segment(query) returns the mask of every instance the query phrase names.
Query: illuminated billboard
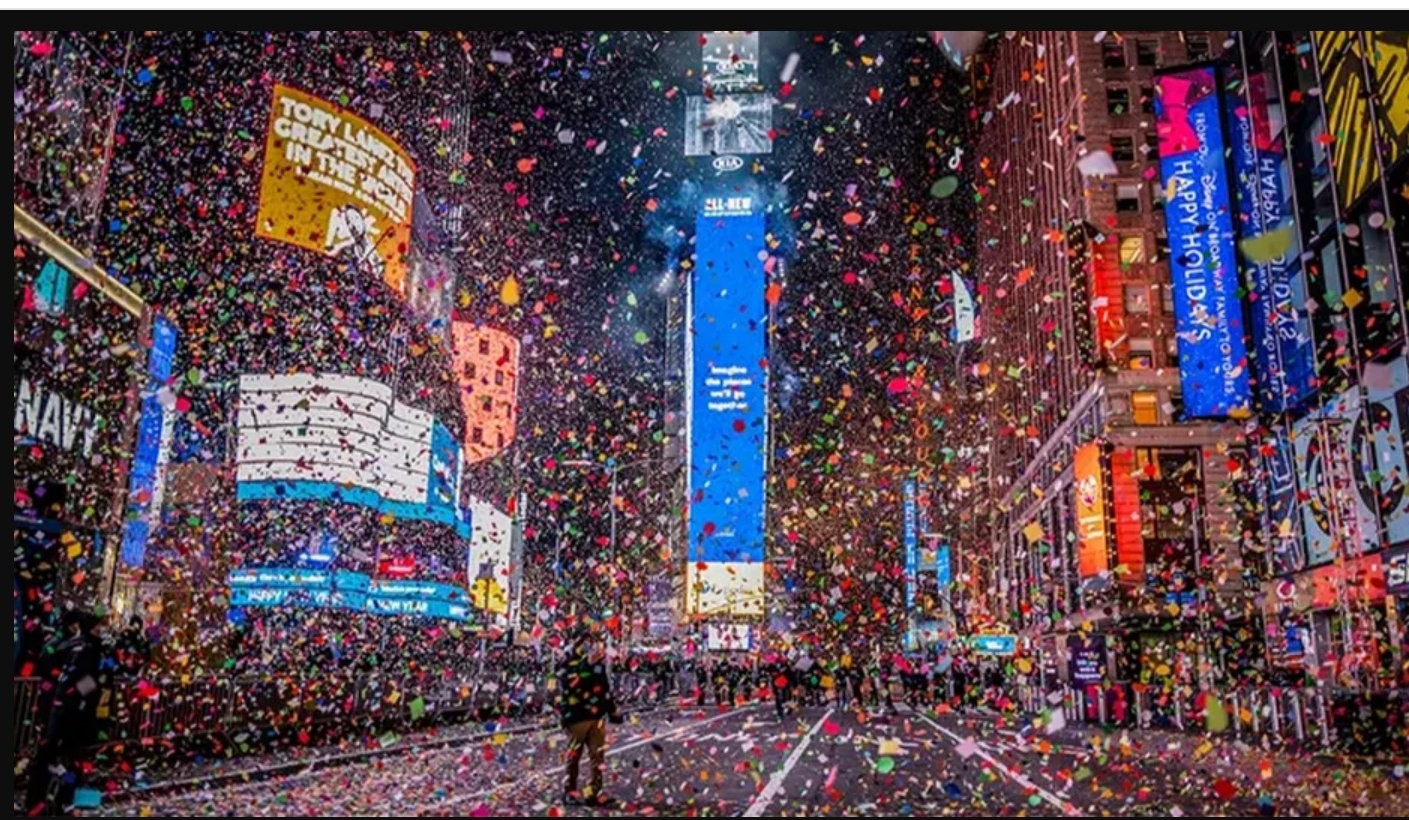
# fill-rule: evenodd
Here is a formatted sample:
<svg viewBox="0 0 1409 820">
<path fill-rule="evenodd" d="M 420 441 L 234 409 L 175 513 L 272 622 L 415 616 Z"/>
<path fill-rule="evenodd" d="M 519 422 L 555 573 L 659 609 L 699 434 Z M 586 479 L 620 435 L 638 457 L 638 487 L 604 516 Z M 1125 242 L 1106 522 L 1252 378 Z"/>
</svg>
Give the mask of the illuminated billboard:
<svg viewBox="0 0 1409 820">
<path fill-rule="evenodd" d="M 513 522 L 511 516 L 501 511 L 488 501 L 472 496 L 468 503 L 471 526 L 471 537 L 467 563 L 467 576 L 469 580 L 472 603 L 476 609 L 498 616 L 506 616 L 509 610 L 509 587 L 512 570 Z"/>
<path fill-rule="evenodd" d="M 702 36 L 703 83 L 716 91 L 730 91 L 750 88 L 759 84 L 759 33 L 755 31 L 709 31 Z"/>
<path fill-rule="evenodd" d="M 129 394 L 144 384 L 140 313 L 146 308 L 141 302 L 124 304 L 65 267 L 16 230 L 14 247 L 13 468 L 16 513 L 58 520 L 117 539 L 125 498 L 114 490 L 128 485 Z"/>
<path fill-rule="evenodd" d="M 694 614 L 762 615 L 763 609 L 764 571 L 764 453 L 767 439 L 765 314 L 764 219 L 751 196 L 710 197 L 696 227 L 696 263 L 688 295 L 687 390 L 689 540 L 690 548 L 687 579 L 688 611 Z"/>
<path fill-rule="evenodd" d="M 410 155 L 380 129 L 335 104 L 287 86 L 276 85 L 273 92 L 256 224 L 256 235 L 330 255 L 350 254 L 365 269 L 375 270 L 396 293 L 405 294 L 406 262 L 411 236 L 415 167 Z"/>
<path fill-rule="evenodd" d="M 691 96 L 686 100 L 685 156 L 731 156 L 772 153 L 772 114 L 773 98 L 766 94 L 722 94 L 710 96 Z"/>
<path fill-rule="evenodd" d="M 349 571 L 311 570 L 277 567 L 232 570 L 227 579 L 232 609 L 289 607 L 332 608 L 378 615 L 412 615 L 463 622 L 471 619 L 466 591 L 453 585 L 425 581 L 372 579 L 365 575 Z"/>
<path fill-rule="evenodd" d="M 1341 206 L 1347 209 L 1369 190 L 1379 174 L 1378 152 L 1385 168 L 1389 168 L 1409 145 L 1409 66 L 1409 47 L 1404 30 L 1312 31 L 1321 83 L 1320 96 L 1327 106 L 1328 130 L 1336 138 L 1328 143 Z M 1383 137 L 1376 146 L 1376 128 L 1372 126 L 1372 100 L 1377 102 L 1373 107 L 1378 116 L 1378 131 Z M 1373 89 L 1366 87 L 1367 67 L 1374 84 Z"/>
<path fill-rule="evenodd" d="M 907 611 L 912 610 L 915 604 L 916 580 L 919 564 L 919 542 L 916 480 L 911 479 L 903 482 L 902 499 L 902 510 L 905 581 L 905 600 Z"/>
<path fill-rule="evenodd" d="M 1338 546 L 1346 558 L 1377 550 L 1383 542 L 1391 546 L 1409 543 L 1409 430 L 1409 362 L 1402 357 L 1387 363 L 1373 363 L 1366 367 L 1365 403 L 1356 388 L 1327 399 L 1319 414 L 1300 419 L 1292 428 L 1300 494 L 1305 500 L 1300 504 L 1308 565 L 1314 566 L 1336 560 Z"/>
<path fill-rule="evenodd" d="M 1299 406 L 1315 392 L 1315 354 L 1305 305 L 1307 300 L 1306 286 L 1299 259 L 1290 174 L 1281 133 L 1273 134 L 1266 75 L 1259 73 L 1248 77 L 1244 85 L 1247 96 L 1228 96 L 1229 121 L 1233 132 L 1233 164 L 1237 185 L 1237 209 L 1249 297 L 1251 338 L 1258 378 L 1258 395 L 1263 409 L 1278 412 Z M 1261 250 L 1269 242 L 1275 247 Z"/>
<path fill-rule="evenodd" d="M 1158 74 L 1155 80 L 1155 117 L 1166 202 L 1165 206 L 1184 410 L 1191 417 L 1243 416 L 1249 411 L 1250 387 L 1240 301 L 1225 141 L 1216 71 L 1211 65 Z"/>
<path fill-rule="evenodd" d="M 163 405 L 161 391 L 166 387 L 172 376 L 177 337 L 176 327 L 164 317 L 158 316 L 153 320 L 147 366 L 147 382 L 142 394 L 135 451 L 129 479 L 128 509 L 119 556 L 123 564 L 129 567 L 142 567 L 145 557 L 146 547 L 162 503 L 165 467 L 168 459 L 176 414 Z"/>
<path fill-rule="evenodd" d="M 463 443 L 466 462 L 472 464 L 491 458 L 504 450 L 515 439 L 520 343 L 517 338 L 501 330 L 480 326 L 468 321 L 455 321 L 453 325 L 453 349 L 455 373 L 460 389 L 460 398 L 466 419 L 466 429 Z"/>
<path fill-rule="evenodd" d="M 1076 522 L 1079 578 L 1086 579 L 1102 575 L 1109 570 L 1109 539 L 1106 506 L 1106 488 L 1103 447 L 1100 442 L 1090 442 L 1076 449 L 1074 456 L 1073 477 L 1076 500 Z"/>
<path fill-rule="evenodd" d="M 458 441 L 432 414 L 395 401 L 390 387 L 370 379 L 332 374 L 245 375 L 241 377 L 238 421 L 237 498 L 241 500 L 335 501 L 368 507 L 400 518 L 430 521 L 453 526 L 463 534 L 469 534 L 458 505 L 462 468 Z"/>
</svg>

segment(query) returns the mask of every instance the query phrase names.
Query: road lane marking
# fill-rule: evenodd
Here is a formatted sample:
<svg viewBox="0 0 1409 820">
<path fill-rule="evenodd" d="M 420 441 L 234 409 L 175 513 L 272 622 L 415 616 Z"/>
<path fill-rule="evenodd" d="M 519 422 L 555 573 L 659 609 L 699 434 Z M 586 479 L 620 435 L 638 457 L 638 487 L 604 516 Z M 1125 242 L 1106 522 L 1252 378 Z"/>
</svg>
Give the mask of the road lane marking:
<svg viewBox="0 0 1409 820">
<path fill-rule="evenodd" d="M 975 738 L 973 742 L 976 748 L 976 754 L 986 761 L 1001 775 L 1007 777 L 1023 787 L 1041 796 L 1045 801 L 1063 811 L 1066 816 L 1073 817 L 1083 816 L 1068 801 L 1064 801 L 1051 792 L 1037 785 L 1021 773 L 1012 771 L 986 751 L 983 743 Z M 965 742 L 964 738 L 941 725 L 923 713 L 916 712 L 918 717 L 959 744 Z"/>
<path fill-rule="evenodd" d="M 829 707 L 822 717 L 814 724 L 785 761 L 782 767 L 774 773 L 768 782 L 741 816 L 748 817 L 762 817 L 769 804 L 780 791 L 784 781 L 799 761 L 812 739 L 830 717 L 833 710 Z"/>
<path fill-rule="evenodd" d="M 708 725 L 730 717 L 734 717 L 752 710 L 755 706 L 749 705 L 744 707 L 693 722 L 662 732 L 648 735 L 624 745 L 611 747 L 607 750 L 606 757 L 611 757 L 651 743 L 669 739 L 693 729 Z M 454 796 L 422 810 L 422 813 L 473 800 L 487 797 L 502 789 L 519 783 L 560 773 L 565 771 L 566 765 L 561 763 L 551 768 L 532 773 L 523 778 L 504 782 L 476 792 Z"/>
</svg>

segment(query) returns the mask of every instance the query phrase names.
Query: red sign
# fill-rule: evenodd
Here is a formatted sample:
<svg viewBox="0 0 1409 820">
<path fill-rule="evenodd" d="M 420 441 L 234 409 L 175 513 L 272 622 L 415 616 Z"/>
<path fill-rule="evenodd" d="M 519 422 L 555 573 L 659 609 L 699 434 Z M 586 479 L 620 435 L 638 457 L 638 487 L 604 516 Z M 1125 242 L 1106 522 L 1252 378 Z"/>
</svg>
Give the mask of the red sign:
<svg viewBox="0 0 1409 820">
<path fill-rule="evenodd" d="M 1091 304 L 1095 327 L 1097 356 L 1107 363 L 1118 363 L 1124 359 L 1123 347 L 1126 330 L 1123 279 L 1120 263 L 1118 242 L 1109 236 L 1101 243 L 1091 243 Z"/>
<path fill-rule="evenodd" d="M 1136 461 L 1133 449 L 1122 447 L 1114 450 L 1111 455 L 1112 496 L 1117 559 L 1117 565 L 1127 569 L 1117 580 L 1143 585 L 1145 578 L 1145 554 L 1142 532 L 1140 489 L 1139 479 L 1136 473 Z"/>
<path fill-rule="evenodd" d="M 378 568 L 378 577 L 389 578 L 408 578 L 414 573 L 416 565 L 414 557 L 407 555 L 394 557 L 380 561 Z"/>
<path fill-rule="evenodd" d="M 1315 570 L 1313 576 L 1313 605 L 1319 609 L 1338 607 L 1343 593 L 1347 602 L 1373 602 L 1384 601 L 1386 594 L 1386 579 L 1380 554 L 1344 561 L 1344 566 L 1330 565 Z"/>
</svg>

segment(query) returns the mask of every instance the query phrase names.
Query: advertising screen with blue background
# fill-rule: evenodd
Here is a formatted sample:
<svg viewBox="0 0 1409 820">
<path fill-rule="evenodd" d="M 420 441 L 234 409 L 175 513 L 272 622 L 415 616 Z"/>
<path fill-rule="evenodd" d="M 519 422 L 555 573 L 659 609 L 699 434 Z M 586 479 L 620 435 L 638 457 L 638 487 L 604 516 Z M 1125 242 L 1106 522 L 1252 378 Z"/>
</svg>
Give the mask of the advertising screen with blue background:
<svg viewBox="0 0 1409 820">
<path fill-rule="evenodd" d="M 1157 75 L 1155 109 L 1172 277 L 1184 412 L 1191 417 L 1222 417 L 1249 412 L 1250 382 L 1242 316 L 1222 112 L 1216 72 L 1212 65 Z"/>
<path fill-rule="evenodd" d="M 460 523 L 461 515 L 459 503 L 461 470 L 460 444 L 445 426 L 437 420 L 432 423 L 431 438 L 431 455 L 430 470 L 427 481 L 427 518 L 442 523 Z"/>
<path fill-rule="evenodd" d="M 119 556 L 125 567 L 142 567 L 154 520 L 153 507 L 160 504 L 157 489 L 165 459 L 162 450 L 169 440 L 166 432 L 169 416 L 158 397 L 158 392 L 171 378 L 178 334 L 174 325 L 162 316 L 156 316 L 152 326 L 152 342 L 147 364 L 147 378 L 141 400 L 136 447 L 129 480 L 129 500 Z"/>
<path fill-rule="evenodd" d="M 907 611 L 914 608 L 919 542 L 916 480 L 911 479 L 903 482 L 903 531 L 905 566 L 905 594 Z"/>
<path fill-rule="evenodd" d="M 764 296 L 767 280 L 760 256 L 765 247 L 765 219 L 751 196 L 707 198 L 704 213 L 697 219 L 696 264 L 691 293 L 690 418 L 689 476 L 691 559 L 706 562 L 762 562 L 764 558 L 764 456 L 766 435 L 765 310 Z"/>
<path fill-rule="evenodd" d="M 1233 137 L 1232 155 L 1236 185 L 1239 228 L 1244 250 L 1243 261 L 1249 299 L 1249 319 L 1258 380 L 1258 397 L 1264 410 L 1280 412 L 1300 406 L 1315 392 L 1315 353 L 1308 316 L 1305 309 L 1307 288 L 1300 262 L 1291 194 L 1290 175 L 1281 134 L 1274 134 L 1270 117 L 1266 74 L 1250 75 L 1243 84 L 1248 95 L 1228 94 L 1226 104 Z M 1260 242 L 1271 247 L 1254 251 Z"/>
<path fill-rule="evenodd" d="M 417 615 L 465 622 L 470 619 L 469 595 L 466 591 L 453 585 L 419 580 L 374 580 L 363 574 L 347 571 L 312 570 L 281 567 L 233 570 L 228 577 L 233 620 L 241 618 L 235 611 L 245 607 L 271 608 L 276 607 L 332 608 L 379 615 Z"/>
</svg>

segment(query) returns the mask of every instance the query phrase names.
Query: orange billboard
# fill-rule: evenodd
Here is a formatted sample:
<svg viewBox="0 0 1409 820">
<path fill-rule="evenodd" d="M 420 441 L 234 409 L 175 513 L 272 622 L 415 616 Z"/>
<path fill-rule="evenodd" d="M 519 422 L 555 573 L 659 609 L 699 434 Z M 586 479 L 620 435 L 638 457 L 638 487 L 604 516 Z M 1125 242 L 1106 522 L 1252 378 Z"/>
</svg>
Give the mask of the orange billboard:
<svg viewBox="0 0 1409 820">
<path fill-rule="evenodd" d="M 359 263 L 377 273 L 397 294 L 405 294 L 406 258 L 410 243 L 415 167 L 409 154 L 380 129 L 334 104 L 290 87 L 275 85 L 267 135 L 255 235 L 331 255 L 351 254 Z"/>
<path fill-rule="evenodd" d="M 453 325 L 453 346 L 456 374 L 460 389 L 462 406 L 466 417 L 466 428 L 463 452 L 466 464 L 472 464 L 492 457 L 505 449 L 515 437 L 517 408 L 517 390 L 520 347 L 519 340 L 507 332 L 477 325 L 469 321 L 456 321 Z"/>
<path fill-rule="evenodd" d="M 1106 497 L 1106 486 L 1103 461 L 1103 445 L 1099 442 L 1090 442 L 1076 449 L 1074 459 L 1074 479 L 1076 498 L 1076 525 L 1078 540 L 1078 571 L 1081 578 L 1095 577 L 1109 570 L 1109 554 Z"/>
</svg>

